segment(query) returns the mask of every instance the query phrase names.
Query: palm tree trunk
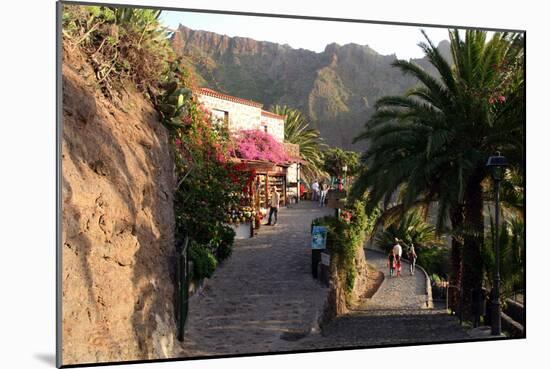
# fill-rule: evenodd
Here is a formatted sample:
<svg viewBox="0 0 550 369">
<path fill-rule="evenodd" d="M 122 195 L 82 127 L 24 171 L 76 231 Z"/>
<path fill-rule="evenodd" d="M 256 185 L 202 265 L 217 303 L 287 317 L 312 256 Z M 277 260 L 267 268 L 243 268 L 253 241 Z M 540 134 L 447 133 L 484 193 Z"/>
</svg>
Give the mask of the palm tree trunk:
<svg viewBox="0 0 550 369">
<path fill-rule="evenodd" d="M 475 304 L 481 293 L 483 273 L 483 267 L 481 257 L 481 247 L 483 242 L 484 230 L 483 205 L 482 191 L 481 182 L 483 178 L 483 173 L 482 169 L 478 169 L 470 179 L 467 185 L 465 193 L 465 227 L 464 238 L 463 261 L 463 273 L 462 277 L 464 317 L 467 319 L 475 319 L 477 314 Z"/>
<path fill-rule="evenodd" d="M 457 232 L 452 235 L 451 262 L 451 270 L 449 283 L 452 286 L 449 290 L 449 306 L 454 312 L 458 312 L 460 307 L 460 291 L 462 284 L 463 260 L 463 252 L 464 240 L 461 234 Z M 462 230 L 464 225 L 464 210 L 462 205 L 456 205 L 451 208 L 450 215 L 451 225 L 453 230 Z"/>
</svg>

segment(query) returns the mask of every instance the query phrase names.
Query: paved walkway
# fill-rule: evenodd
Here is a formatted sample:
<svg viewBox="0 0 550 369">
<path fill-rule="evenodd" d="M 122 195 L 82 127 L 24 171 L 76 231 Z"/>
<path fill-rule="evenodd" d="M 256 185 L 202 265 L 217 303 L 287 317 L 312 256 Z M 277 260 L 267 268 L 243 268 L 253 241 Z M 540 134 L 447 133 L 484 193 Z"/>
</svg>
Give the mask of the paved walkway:
<svg viewBox="0 0 550 369">
<path fill-rule="evenodd" d="M 383 272 L 385 277 L 383 282 L 376 294 L 370 299 L 366 299 L 364 303 L 358 308 L 361 310 L 371 310 L 369 311 L 392 309 L 417 309 L 426 307 L 426 280 L 425 276 L 421 270 L 417 269 L 414 275 L 411 276 L 409 272 L 409 264 L 403 260 L 402 265 L 401 277 L 390 277 L 387 265 L 387 257 L 383 253 L 367 249 L 365 250 L 368 263 L 378 270 Z"/>
<path fill-rule="evenodd" d="M 408 274 L 408 264 L 404 263 L 401 277 L 389 278 L 384 254 L 366 250 L 367 262 L 385 274 L 385 279 L 376 294 L 362 303 L 349 313 L 334 320 L 321 333 L 315 327 L 326 298 L 327 290 L 311 277 L 310 224 L 313 218 L 333 213 L 333 209 L 321 209 L 311 202 L 303 202 L 290 209 L 281 209 L 277 226 L 273 227 L 263 226 L 257 236 L 236 243 L 232 257 L 219 267 L 203 292 L 192 297 L 190 301 L 190 307 L 182 356 L 209 356 L 251 353 L 284 352 L 302 350 L 376 346 L 429 342 L 445 342 L 469 339 L 468 333 L 458 324 L 457 318 L 448 315 L 444 310 L 426 309 L 425 276 L 419 269 L 413 277 Z"/>
<path fill-rule="evenodd" d="M 441 309 L 426 309 L 426 277 L 419 268 L 412 277 L 409 273 L 409 264 L 404 262 L 402 266 L 402 276 L 390 278 L 385 254 L 371 250 L 366 250 L 367 262 L 384 273 L 384 281 L 378 290 L 371 299 L 367 299 L 347 314 L 336 319 L 325 328 L 322 334 L 312 334 L 300 341 L 296 350 L 344 347 L 361 347 L 419 343 L 459 341 L 471 338 L 455 317 L 448 315 L 446 311 Z"/>
<path fill-rule="evenodd" d="M 237 241 L 232 256 L 218 268 L 212 278 L 208 280 L 204 291 L 191 298 L 185 337 L 183 356 L 207 356 L 247 353 L 261 353 L 285 350 L 287 341 L 281 337 L 295 338 L 310 331 L 322 310 L 327 292 L 311 275 L 310 226 L 311 220 L 317 217 L 333 213 L 334 209 L 318 208 L 315 203 L 304 202 L 280 210 L 276 227 L 262 226 L 257 236 L 249 239 Z"/>
</svg>

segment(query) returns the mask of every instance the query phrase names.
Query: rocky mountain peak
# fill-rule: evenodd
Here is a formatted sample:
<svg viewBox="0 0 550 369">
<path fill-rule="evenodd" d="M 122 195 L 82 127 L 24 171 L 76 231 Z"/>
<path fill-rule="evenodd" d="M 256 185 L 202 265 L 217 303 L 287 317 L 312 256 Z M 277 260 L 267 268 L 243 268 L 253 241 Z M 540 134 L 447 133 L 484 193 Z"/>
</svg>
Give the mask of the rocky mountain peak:
<svg viewBox="0 0 550 369">
<path fill-rule="evenodd" d="M 175 50 L 196 74 L 201 85 L 216 90 L 236 96 L 261 102 L 268 108 L 274 104 L 287 105 L 299 109 L 308 116 L 313 127 L 318 128 L 329 145 L 340 146 L 349 149 L 362 150 L 361 145 L 352 145 L 352 139 L 360 133 L 373 110 L 374 101 L 383 96 L 402 93 L 417 83 L 410 77 L 404 75 L 390 64 L 397 59 L 395 55 L 382 55 L 367 45 L 329 43 L 321 53 L 303 49 L 295 49 L 286 45 L 240 37 L 231 37 L 210 32 L 193 30 L 181 25 L 171 39 Z M 425 59 L 415 59 L 416 62 L 431 73 L 435 71 Z M 448 42 L 442 41 L 438 46 L 446 56 L 450 54 Z"/>
</svg>

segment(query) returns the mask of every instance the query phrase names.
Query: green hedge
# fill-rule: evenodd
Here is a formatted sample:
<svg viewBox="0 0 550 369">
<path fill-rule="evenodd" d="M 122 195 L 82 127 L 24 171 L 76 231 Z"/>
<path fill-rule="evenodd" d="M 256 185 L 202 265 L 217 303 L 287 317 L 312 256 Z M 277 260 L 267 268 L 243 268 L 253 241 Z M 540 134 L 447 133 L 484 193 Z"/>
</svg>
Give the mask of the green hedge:
<svg viewBox="0 0 550 369">
<path fill-rule="evenodd" d="M 349 220 L 332 216 L 327 216 L 313 220 L 312 225 L 321 226 L 326 226 L 328 231 L 327 236 L 327 249 L 333 257 L 336 257 L 339 262 L 338 266 L 341 273 L 343 273 L 346 289 L 346 293 L 350 293 L 353 289 L 357 273 L 355 266 L 354 260 L 357 248 L 362 247 L 366 236 L 367 220 L 364 209 L 364 204 L 359 201 L 357 201 L 347 207 L 342 212 L 352 214 Z"/>
<path fill-rule="evenodd" d="M 423 267 L 430 276 L 436 275 L 441 278 L 449 274 L 450 256 L 450 252 L 449 248 L 442 246 L 435 246 L 431 247 L 416 248 L 417 257 L 417 264 Z"/>
<path fill-rule="evenodd" d="M 206 247 L 199 244 L 192 240 L 188 252 L 189 259 L 193 262 L 193 277 L 196 279 L 208 278 L 211 277 L 215 270 L 217 265 L 217 261 L 213 253 Z"/>
</svg>

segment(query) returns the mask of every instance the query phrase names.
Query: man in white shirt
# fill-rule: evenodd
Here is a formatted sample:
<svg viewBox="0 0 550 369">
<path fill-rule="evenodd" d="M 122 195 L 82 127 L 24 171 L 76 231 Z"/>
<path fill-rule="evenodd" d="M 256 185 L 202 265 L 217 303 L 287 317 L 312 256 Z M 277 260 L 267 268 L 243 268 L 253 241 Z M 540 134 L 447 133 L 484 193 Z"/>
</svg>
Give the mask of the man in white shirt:
<svg viewBox="0 0 550 369">
<path fill-rule="evenodd" d="M 278 192 L 276 187 L 272 187 L 271 191 L 272 191 L 270 199 L 270 209 L 268 221 L 267 225 L 275 225 L 277 222 L 277 217 L 279 208 L 280 196 Z M 274 213 L 274 223 L 272 223 L 272 216 Z"/>
<path fill-rule="evenodd" d="M 399 242 L 399 239 L 397 238 L 395 238 L 395 243 L 396 243 L 393 247 L 394 255 L 400 259 L 401 259 L 402 253 L 402 247 Z"/>
<path fill-rule="evenodd" d="M 313 201 L 317 201 L 319 198 L 319 185 L 316 179 L 312 184 L 311 188 L 313 193 L 313 197 L 312 199 Z"/>
</svg>

